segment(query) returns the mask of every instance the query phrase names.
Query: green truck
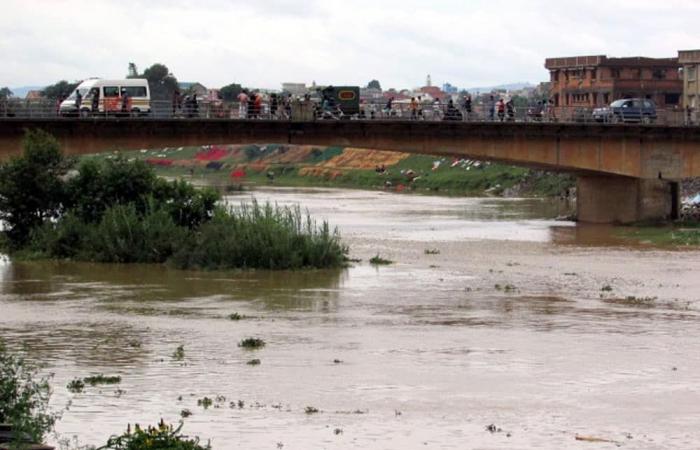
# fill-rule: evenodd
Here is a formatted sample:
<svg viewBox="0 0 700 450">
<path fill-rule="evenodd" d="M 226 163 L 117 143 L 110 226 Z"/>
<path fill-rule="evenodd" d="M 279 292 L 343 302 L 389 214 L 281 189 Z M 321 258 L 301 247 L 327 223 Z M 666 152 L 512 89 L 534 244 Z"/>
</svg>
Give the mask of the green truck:
<svg viewBox="0 0 700 450">
<path fill-rule="evenodd" d="M 334 111 L 338 106 L 344 115 L 349 116 L 359 114 L 360 110 L 360 88 L 357 86 L 327 86 L 327 87 L 319 89 L 319 94 L 322 105 L 325 99 L 330 106 Z"/>
</svg>

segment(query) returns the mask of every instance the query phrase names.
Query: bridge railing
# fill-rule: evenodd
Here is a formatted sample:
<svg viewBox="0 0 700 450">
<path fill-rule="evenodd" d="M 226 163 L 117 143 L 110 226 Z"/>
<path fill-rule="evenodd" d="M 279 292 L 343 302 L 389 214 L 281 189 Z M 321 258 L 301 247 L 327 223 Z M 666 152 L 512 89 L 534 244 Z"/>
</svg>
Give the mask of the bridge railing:
<svg viewBox="0 0 700 450">
<path fill-rule="evenodd" d="M 149 110 L 120 110 L 105 112 L 93 111 L 90 102 L 84 102 L 80 112 L 62 112 L 57 102 L 42 99 L 36 100 L 0 99 L 0 118 L 55 118 L 65 120 L 87 119 L 92 120 L 105 120 L 138 118 L 143 119 L 205 119 L 250 120 L 260 119 L 271 120 L 394 120 L 496 122 L 510 123 L 514 122 L 599 123 L 641 123 L 680 126 L 700 126 L 700 114 L 696 112 L 689 113 L 682 109 L 656 109 L 656 116 L 643 120 L 633 117 L 595 116 L 592 108 L 570 107 L 558 107 L 550 108 L 540 105 L 516 107 L 511 110 L 481 104 L 468 107 L 455 103 L 438 102 L 415 105 L 402 101 L 393 102 L 390 106 L 384 102 L 368 102 L 360 104 L 360 112 L 350 115 L 344 114 L 339 110 L 323 109 L 319 103 L 311 101 L 273 102 L 265 101 L 257 106 L 237 102 L 209 101 L 176 104 L 170 101 L 151 100 Z"/>
</svg>

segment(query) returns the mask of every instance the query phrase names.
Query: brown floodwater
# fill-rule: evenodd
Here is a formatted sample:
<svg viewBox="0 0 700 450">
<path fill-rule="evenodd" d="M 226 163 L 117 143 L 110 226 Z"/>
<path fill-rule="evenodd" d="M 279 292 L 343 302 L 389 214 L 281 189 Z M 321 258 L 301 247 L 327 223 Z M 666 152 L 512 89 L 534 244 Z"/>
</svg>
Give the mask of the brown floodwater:
<svg viewBox="0 0 700 450">
<path fill-rule="evenodd" d="M 184 408 L 194 413 L 185 420 L 184 433 L 210 439 L 215 449 L 261 449 L 574 448 L 687 449 L 700 447 L 700 251 L 665 249 L 621 239 L 612 227 L 590 227 L 552 220 L 567 212 L 567 205 L 541 200 L 448 198 L 346 190 L 267 189 L 229 197 L 232 204 L 256 200 L 299 205 L 337 226 L 357 262 L 345 270 L 282 272 L 184 272 L 153 266 L 128 266 L 57 262 L 0 262 L 0 336 L 8 346 L 45 365 L 44 371 L 54 373 L 52 405 L 57 409 L 71 404 L 56 427 L 62 438 L 77 436 L 81 444 L 99 444 L 131 423 L 177 422 Z M 100 373 L 123 377 L 117 386 L 87 387 L 83 393 L 70 393 L 65 387 L 71 379 Z M 268 345 L 258 351 L 240 349 L 237 344 L 248 336 L 264 339 Z M 396 264 L 374 268 L 366 261 L 378 253 Z M 196 404 L 205 395 L 215 402 L 208 410 Z M 184 360 L 171 357 L 179 345 L 184 345 Z M 235 322 L 226 317 L 235 311 L 247 317 Z M 317 414 L 304 413 L 307 406 L 319 409 Z M 256 357 L 261 365 L 245 364 Z"/>
</svg>

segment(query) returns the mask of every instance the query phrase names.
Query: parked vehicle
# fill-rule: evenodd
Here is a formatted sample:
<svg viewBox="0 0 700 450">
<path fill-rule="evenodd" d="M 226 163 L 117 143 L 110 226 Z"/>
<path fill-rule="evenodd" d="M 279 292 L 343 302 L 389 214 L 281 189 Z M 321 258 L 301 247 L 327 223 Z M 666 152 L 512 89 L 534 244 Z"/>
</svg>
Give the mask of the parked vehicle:
<svg viewBox="0 0 700 450">
<path fill-rule="evenodd" d="M 83 117 L 93 114 L 117 114 L 146 115 L 151 112 L 150 91 L 147 79 L 134 79 L 112 80 L 90 79 L 82 82 L 78 86 L 68 98 L 61 103 L 59 110 L 61 115 L 79 115 Z M 98 95 L 98 102 L 93 101 L 94 95 Z M 76 104 L 80 97 L 80 105 Z"/>
<path fill-rule="evenodd" d="M 615 123 L 630 122 L 653 123 L 657 118 L 656 108 L 654 102 L 648 99 L 634 98 L 630 99 L 623 99 L 614 101 L 607 107 L 593 109 L 593 118 L 598 122 Z"/>
<path fill-rule="evenodd" d="M 356 114 L 359 114 L 360 108 L 360 88 L 356 86 L 329 86 L 319 90 L 321 104 L 326 103 L 335 115 L 337 111 L 341 111 L 344 116 L 349 117 Z"/>
</svg>

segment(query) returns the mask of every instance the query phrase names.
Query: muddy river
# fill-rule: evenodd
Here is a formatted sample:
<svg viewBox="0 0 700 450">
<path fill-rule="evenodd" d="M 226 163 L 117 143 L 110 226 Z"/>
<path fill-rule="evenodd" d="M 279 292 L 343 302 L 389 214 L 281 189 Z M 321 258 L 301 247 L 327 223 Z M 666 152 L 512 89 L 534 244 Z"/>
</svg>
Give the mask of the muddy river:
<svg viewBox="0 0 700 450">
<path fill-rule="evenodd" d="M 621 239 L 611 227 L 588 227 L 552 220 L 566 211 L 566 206 L 553 201 L 449 198 L 343 190 L 261 190 L 229 198 L 233 203 L 253 200 L 303 205 L 316 217 L 337 226 L 357 263 L 340 271 L 216 273 L 181 272 L 160 267 L 2 261 L 0 265 L 0 337 L 54 374 L 52 404 L 56 409 L 68 406 L 56 428 L 64 439 L 76 435 L 82 444 L 103 444 L 110 434 L 122 432 L 128 422 L 155 423 L 161 418 L 176 424 L 185 408 L 193 413 L 185 419 L 184 433 L 210 439 L 215 449 L 275 449 L 576 448 L 687 449 L 700 447 L 700 251 L 664 249 Z M 119 385 L 90 387 L 75 395 L 65 388 L 70 379 L 101 373 L 123 377 Z M 245 350 L 236 345 L 246 337 L 262 338 L 268 344 L 261 350 Z M 372 267 L 367 260 L 377 254 L 396 262 L 388 266 Z M 208 409 L 197 404 L 205 395 L 214 401 Z M 185 346 L 181 361 L 172 356 L 179 345 Z M 246 317 L 236 322 L 227 318 L 234 311 Z"/>
</svg>

